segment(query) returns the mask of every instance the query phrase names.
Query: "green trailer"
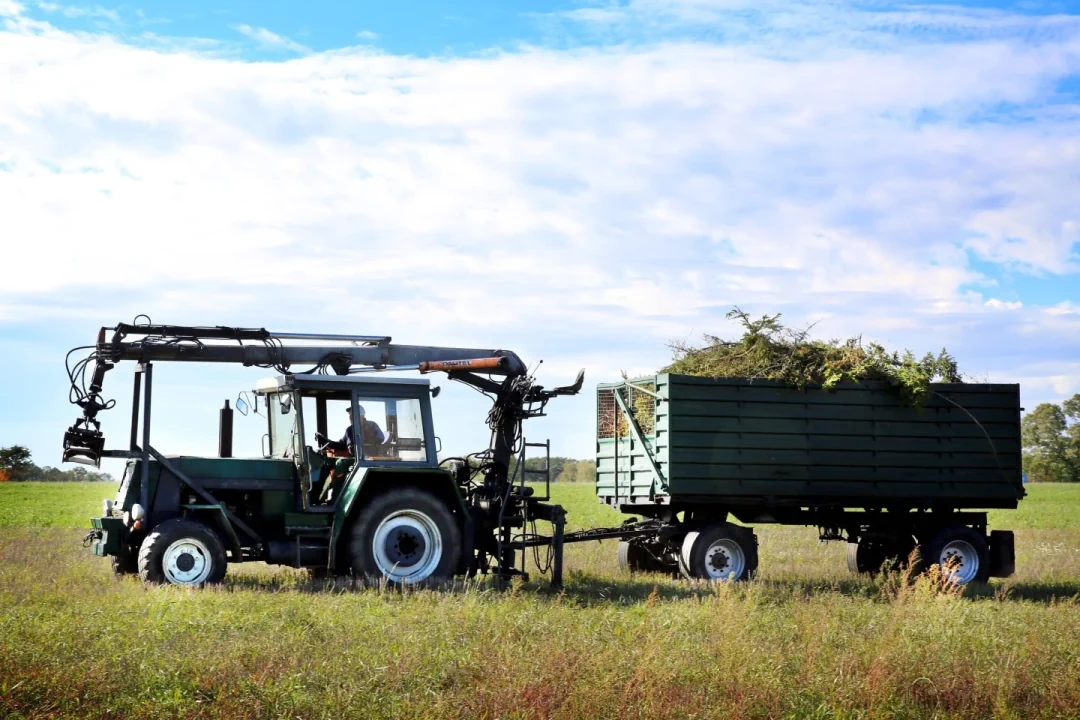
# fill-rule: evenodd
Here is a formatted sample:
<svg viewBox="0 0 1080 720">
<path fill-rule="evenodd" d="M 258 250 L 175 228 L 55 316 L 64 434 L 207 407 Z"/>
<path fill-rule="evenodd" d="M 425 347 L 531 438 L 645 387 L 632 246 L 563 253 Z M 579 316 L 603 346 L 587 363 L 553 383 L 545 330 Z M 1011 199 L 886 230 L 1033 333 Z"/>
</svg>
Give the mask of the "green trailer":
<svg viewBox="0 0 1080 720">
<path fill-rule="evenodd" d="M 597 495 L 603 503 L 654 522 L 656 533 L 636 536 L 620 544 L 620 562 L 629 569 L 680 572 L 685 576 L 722 579 L 751 577 L 757 568 L 756 536 L 749 526 L 770 523 L 819 527 L 822 539 L 848 541 L 848 565 L 855 572 L 873 572 L 919 548 L 923 562 L 955 566 L 954 577 L 964 583 L 1013 573 L 1013 534 L 997 530 L 988 533 L 985 509 L 1015 507 L 1024 494 L 1021 466 L 1019 385 L 1009 384 L 935 384 L 925 404 L 914 408 L 882 383 L 843 384 L 833 389 L 794 388 L 775 381 L 736 378 L 720 379 L 661 374 L 597 387 Z"/>
</svg>

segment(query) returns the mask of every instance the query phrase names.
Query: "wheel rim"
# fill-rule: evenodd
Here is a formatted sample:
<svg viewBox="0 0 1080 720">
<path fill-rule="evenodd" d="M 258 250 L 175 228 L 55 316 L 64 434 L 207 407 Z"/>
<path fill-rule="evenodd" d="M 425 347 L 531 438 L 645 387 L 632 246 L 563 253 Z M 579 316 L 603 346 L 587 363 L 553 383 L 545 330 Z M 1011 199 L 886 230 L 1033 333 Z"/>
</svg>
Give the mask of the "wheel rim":
<svg viewBox="0 0 1080 720">
<path fill-rule="evenodd" d="M 705 553 L 705 569 L 707 576 L 711 579 L 721 580 L 738 579 L 742 577 L 746 566 L 745 554 L 738 542 L 729 538 L 722 538 L 711 544 Z"/>
<path fill-rule="evenodd" d="M 184 538 L 174 542 L 166 549 L 162 560 L 162 564 L 165 577 L 171 583 L 181 585 L 193 585 L 203 583 L 210 574 L 213 567 L 213 562 L 209 550 L 205 544 L 196 538 Z"/>
<path fill-rule="evenodd" d="M 972 544 L 963 540 L 953 540 L 945 545 L 942 549 L 939 560 L 943 572 L 947 572 L 952 579 L 959 584 L 967 584 L 975 578 L 979 570 L 979 555 Z M 951 572 L 946 571 L 947 564 L 952 560 L 957 564 Z"/>
<path fill-rule="evenodd" d="M 373 540 L 373 552 L 376 565 L 384 577 L 391 581 L 405 584 L 419 582 L 429 578 L 438 566 L 442 555 L 442 538 L 436 523 L 427 515 L 416 510 L 402 510 L 393 513 L 382 520 L 376 529 Z"/>
</svg>

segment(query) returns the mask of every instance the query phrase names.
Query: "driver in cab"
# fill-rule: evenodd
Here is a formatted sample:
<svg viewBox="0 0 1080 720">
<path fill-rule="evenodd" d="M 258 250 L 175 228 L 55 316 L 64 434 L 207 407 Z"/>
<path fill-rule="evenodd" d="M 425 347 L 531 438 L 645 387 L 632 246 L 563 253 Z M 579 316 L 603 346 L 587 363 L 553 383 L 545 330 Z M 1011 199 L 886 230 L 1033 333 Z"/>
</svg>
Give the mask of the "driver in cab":
<svg viewBox="0 0 1080 720">
<path fill-rule="evenodd" d="M 362 405 L 358 405 L 357 409 L 359 414 L 362 442 L 365 450 L 377 448 L 386 442 L 386 436 L 377 423 L 366 419 L 365 411 Z M 338 452 L 346 451 L 351 457 L 356 457 L 355 438 L 352 406 L 347 407 L 347 414 L 349 418 L 349 423 L 341 440 L 337 441 L 327 441 L 325 437 L 320 434 L 316 434 L 316 440 L 328 448 Z"/>
<path fill-rule="evenodd" d="M 350 423 L 340 441 L 330 441 L 320 433 L 316 433 L 315 438 L 320 445 L 319 451 L 327 456 L 338 458 L 332 466 L 324 466 L 320 480 L 313 489 L 320 502 L 329 503 L 336 500 L 347 472 L 357 456 L 355 444 L 354 425 L 352 421 L 352 407 L 348 406 L 347 411 Z M 363 447 L 366 455 L 370 455 L 386 442 L 386 436 L 376 422 L 366 420 L 364 406 L 358 406 Z"/>
</svg>

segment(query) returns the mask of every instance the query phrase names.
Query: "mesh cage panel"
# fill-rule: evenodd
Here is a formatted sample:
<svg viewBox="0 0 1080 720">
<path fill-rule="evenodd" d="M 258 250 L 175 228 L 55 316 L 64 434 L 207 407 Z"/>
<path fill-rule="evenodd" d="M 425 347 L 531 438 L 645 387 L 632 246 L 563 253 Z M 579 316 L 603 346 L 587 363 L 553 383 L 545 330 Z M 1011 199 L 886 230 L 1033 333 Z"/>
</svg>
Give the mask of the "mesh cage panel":
<svg viewBox="0 0 1080 720">
<path fill-rule="evenodd" d="M 623 438 L 630 436 L 630 427 L 625 414 L 616 403 L 613 389 L 603 389 L 598 392 L 597 436 L 601 439 Z M 653 435 L 655 431 L 655 400 L 653 396 L 628 386 L 617 389 L 626 406 L 632 409 L 635 420 L 643 435 Z M 656 384 L 651 383 L 637 383 L 639 387 L 649 390 L 654 390 Z"/>
<path fill-rule="evenodd" d="M 598 438 L 603 439 L 613 439 L 615 435 L 616 412 L 617 408 L 614 397 L 614 391 L 610 389 L 599 390 L 598 397 L 598 414 L 597 418 Z"/>
<path fill-rule="evenodd" d="M 627 406 L 632 409 L 635 420 L 643 435 L 655 435 L 655 416 L 656 402 L 654 396 L 629 387 L 630 395 L 628 399 Z M 639 388 L 655 392 L 655 383 L 649 382 L 634 383 Z"/>
</svg>

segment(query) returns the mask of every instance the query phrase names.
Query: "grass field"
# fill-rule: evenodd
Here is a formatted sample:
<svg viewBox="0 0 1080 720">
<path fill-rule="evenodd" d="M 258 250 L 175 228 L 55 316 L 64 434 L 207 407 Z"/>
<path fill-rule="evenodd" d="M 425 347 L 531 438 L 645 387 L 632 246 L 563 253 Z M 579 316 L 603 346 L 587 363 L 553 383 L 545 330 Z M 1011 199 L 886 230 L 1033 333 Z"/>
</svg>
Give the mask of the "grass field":
<svg viewBox="0 0 1080 720">
<path fill-rule="evenodd" d="M 812 529 L 762 527 L 759 579 L 739 586 L 705 586 L 660 577 L 620 575 L 613 541 L 568 547 L 566 590 L 554 595 L 539 580 L 499 592 L 480 582 L 447 590 L 398 593 L 308 581 L 302 572 L 256 565 L 233 568 L 220 588 L 193 592 L 112 578 L 105 561 L 88 555 L 79 545 L 82 529 L 114 485 L 0 485 L 0 717 L 525 717 L 1074 718 L 1080 717 L 1080 487 L 1035 485 L 1019 511 L 992 514 L 992 526 L 1017 529 L 1017 576 L 955 596 L 925 578 L 908 587 L 891 578 L 872 582 L 847 575 L 840 544 L 819 544 Z M 597 504 L 589 486 L 553 487 L 576 526 L 609 524 L 622 518 Z"/>
</svg>

